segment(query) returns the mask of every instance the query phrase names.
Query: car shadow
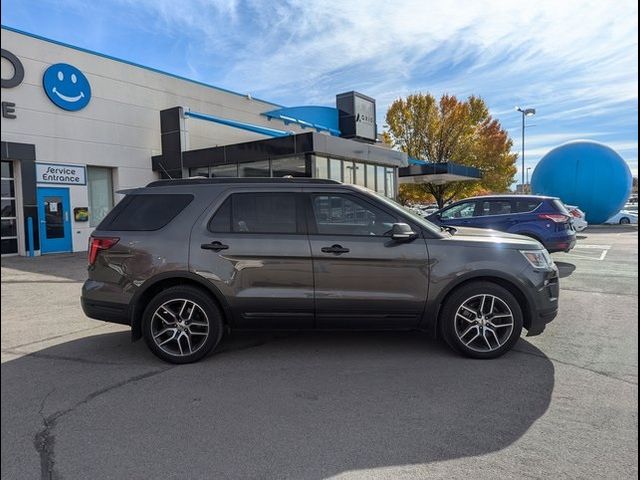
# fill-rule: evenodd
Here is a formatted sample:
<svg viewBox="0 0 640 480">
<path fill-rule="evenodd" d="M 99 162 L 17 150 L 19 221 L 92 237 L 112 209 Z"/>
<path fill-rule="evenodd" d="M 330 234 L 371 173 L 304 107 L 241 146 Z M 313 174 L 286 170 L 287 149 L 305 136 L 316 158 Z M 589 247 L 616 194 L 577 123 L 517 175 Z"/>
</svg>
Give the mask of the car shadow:
<svg viewBox="0 0 640 480">
<path fill-rule="evenodd" d="M 560 278 L 565 278 L 571 276 L 576 269 L 576 267 L 574 264 L 567 262 L 555 261 L 556 266 L 558 267 Z"/>
<path fill-rule="evenodd" d="M 29 444 L 37 467 L 67 478 L 139 478 L 184 476 L 192 478 L 325 478 L 348 471 L 422 464 L 500 451 L 515 442 L 547 411 L 554 386 L 554 366 L 542 352 L 522 338 L 513 351 L 498 359 L 485 361 L 462 358 L 422 333 L 321 333 L 235 334 L 224 338 L 218 352 L 193 365 L 171 366 L 150 355 L 143 342 L 130 343 L 127 331 L 80 338 L 2 363 L 3 471 L 25 474 L 25 466 L 3 460 L 24 458 L 24 447 Z M 42 417 L 41 430 L 35 433 L 26 412 Z"/>
</svg>

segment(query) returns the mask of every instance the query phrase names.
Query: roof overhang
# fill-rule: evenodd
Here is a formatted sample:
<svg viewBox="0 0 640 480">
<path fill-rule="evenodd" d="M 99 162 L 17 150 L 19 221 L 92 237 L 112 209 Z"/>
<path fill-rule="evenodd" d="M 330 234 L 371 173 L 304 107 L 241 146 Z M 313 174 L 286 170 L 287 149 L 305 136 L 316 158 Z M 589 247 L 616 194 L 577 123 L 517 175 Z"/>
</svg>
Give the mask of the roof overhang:
<svg viewBox="0 0 640 480">
<path fill-rule="evenodd" d="M 417 160 L 411 159 L 410 165 L 399 169 L 399 183 L 403 184 L 420 183 L 429 183 L 439 185 L 457 181 L 474 181 L 482 178 L 481 171 L 477 168 L 460 165 L 448 162 L 442 163 L 428 163 Z"/>
</svg>

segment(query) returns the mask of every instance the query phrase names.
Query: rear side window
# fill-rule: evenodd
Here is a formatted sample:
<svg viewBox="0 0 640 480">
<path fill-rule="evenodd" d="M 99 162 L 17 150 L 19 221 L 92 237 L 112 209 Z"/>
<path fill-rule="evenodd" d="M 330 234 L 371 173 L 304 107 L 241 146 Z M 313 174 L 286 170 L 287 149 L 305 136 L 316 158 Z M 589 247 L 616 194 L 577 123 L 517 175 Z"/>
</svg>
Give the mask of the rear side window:
<svg viewBox="0 0 640 480">
<path fill-rule="evenodd" d="M 512 213 L 512 206 L 511 201 L 507 200 L 491 200 L 482 202 L 480 212 L 480 216 L 503 215 Z"/>
<path fill-rule="evenodd" d="M 193 199 L 193 195 L 187 194 L 146 194 L 142 195 L 127 195 L 105 218 L 98 226 L 98 230 L 129 231 L 153 231 L 164 227 L 180 213 Z"/>
<path fill-rule="evenodd" d="M 538 208 L 541 202 L 539 200 L 525 199 L 520 200 L 515 200 L 515 213 L 526 213 L 531 212 Z"/>
<path fill-rule="evenodd" d="M 215 213 L 208 225 L 208 229 L 213 232 L 256 233 L 294 234 L 299 232 L 297 216 L 296 196 L 290 193 L 237 193 L 230 196 Z"/>
</svg>

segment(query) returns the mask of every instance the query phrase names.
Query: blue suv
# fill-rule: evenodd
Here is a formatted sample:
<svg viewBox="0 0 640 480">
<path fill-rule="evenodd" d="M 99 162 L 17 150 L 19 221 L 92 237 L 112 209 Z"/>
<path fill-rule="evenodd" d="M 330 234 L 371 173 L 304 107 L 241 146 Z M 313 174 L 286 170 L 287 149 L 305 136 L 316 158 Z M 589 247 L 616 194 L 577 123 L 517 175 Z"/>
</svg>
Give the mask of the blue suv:
<svg viewBox="0 0 640 480">
<path fill-rule="evenodd" d="M 573 227 L 571 215 L 561 201 L 557 198 L 541 196 L 521 195 L 499 195 L 468 198 L 452 204 L 430 215 L 427 219 L 441 226 L 472 227 L 496 230 L 516 234 L 524 235 L 535 239 L 542 243 L 549 252 L 568 251 L 574 247 L 576 242 L 576 233 Z"/>
</svg>

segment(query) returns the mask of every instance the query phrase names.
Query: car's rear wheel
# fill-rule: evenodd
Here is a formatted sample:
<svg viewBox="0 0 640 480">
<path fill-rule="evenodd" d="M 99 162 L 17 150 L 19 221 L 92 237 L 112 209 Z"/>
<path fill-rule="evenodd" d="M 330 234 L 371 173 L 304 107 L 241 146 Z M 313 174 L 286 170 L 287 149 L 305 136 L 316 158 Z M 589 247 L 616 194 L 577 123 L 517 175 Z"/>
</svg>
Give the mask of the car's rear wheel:
<svg viewBox="0 0 640 480">
<path fill-rule="evenodd" d="M 624 217 L 620 219 L 619 223 L 625 225 L 631 224 L 630 223 L 630 219 L 626 217 Z"/>
<path fill-rule="evenodd" d="M 455 350 L 467 356 L 475 358 L 496 358 L 510 350 L 520 337 L 523 325 L 522 309 L 513 294 L 503 287 L 491 282 L 473 282 L 461 286 L 450 295 L 444 304 L 440 318 L 441 332 L 446 342 Z"/>
<path fill-rule="evenodd" d="M 163 360 L 178 364 L 195 362 L 209 353 L 220 341 L 223 330 L 222 316 L 216 304 L 206 292 L 198 288 L 190 286 L 175 286 L 161 292 L 150 301 L 143 314 L 143 335 L 148 346 L 153 353 Z"/>
</svg>

